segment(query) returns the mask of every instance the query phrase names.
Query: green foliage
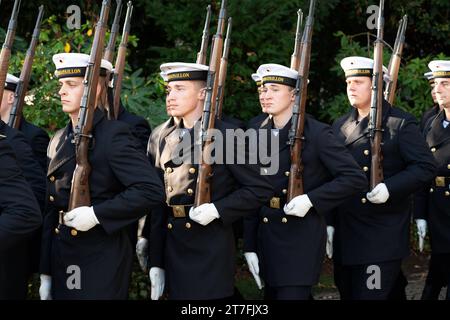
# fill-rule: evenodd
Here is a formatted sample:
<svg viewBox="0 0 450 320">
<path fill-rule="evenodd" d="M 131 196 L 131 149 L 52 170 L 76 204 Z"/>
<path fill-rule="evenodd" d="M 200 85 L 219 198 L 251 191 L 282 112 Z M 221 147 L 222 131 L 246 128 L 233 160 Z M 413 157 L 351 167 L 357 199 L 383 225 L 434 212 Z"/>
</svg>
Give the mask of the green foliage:
<svg viewBox="0 0 450 320">
<path fill-rule="evenodd" d="M 122 100 L 127 109 L 146 118 L 153 127 L 166 120 L 163 84 L 159 75 L 159 65 L 164 62 L 175 61 L 194 62 L 200 45 L 206 6 L 212 4 L 212 18 L 210 34 L 214 34 L 220 4 L 220 0 L 179 0 L 175 1 L 157 0 L 133 0 L 134 8 L 131 31 L 135 35 L 129 38 L 129 47 L 122 92 Z M 249 119 L 260 111 L 255 85 L 250 76 L 262 63 L 279 63 L 289 66 L 294 40 L 297 8 L 302 8 L 306 17 L 309 0 L 230 0 L 228 4 L 228 14 L 233 17 L 233 28 L 227 78 L 224 113 L 244 119 Z M 53 54 L 66 51 L 89 53 L 93 35 L 89 35 L 101 1 L 70 1 L 82 8 L 82 25 L 80 30 L 68 30 L 65 25 L 65 11 L 68 5 L 65 1 L 41 0 L 37 2 L 23 1 L 10 69 L 10 73 L 19 74 L 34 24 L 38 5 L 44 3 L 46 13 L 36 54 L 29 94 L 30 104 L 23 110 L 27 119 L 53 133 L 67 123 L 67 116 L 62 112 L 58 92 L 58 83 L 54 76 Z M 313 38 L 307 111 L 329 123 L 350 109 L 346 95 L 344 76 L 339 64 L 341 59 L 350 55 L 372 56 L 374 32 L 367 30 L 366 21 L 369 16 L 366 12 L 367 7 L 378 2 L 365 0 L 329 0 L 317 2 Z M 450 5 L 449 0 L 386 0 L 385 19 L 385 40 L 392 45 L 397 31 L 398 21 L 404 14 L 408 14 L 409 22 L 406 35 L 406 44 L 398 81 L 396 105 L 418 117 L 432 104 L 428 82 L 422 77 L 430 60 L 446 58 L 439 52 L 450 53 L 449 23 Z M 262 297 L 247 269 L 241 251 L 238 260 L 237 285 L 247 297 L 256 299 Z M 149 299 L 148 276 L 140 271 L 135 264 L 130 291 L 130 299 Z M 1 26 L 7 26 L 12 3 L 2 1 L 0 18 Z M 38 280 L 36 276 L 30 288 L 33 298 L 37 298 Z M 391 52 L 386 48 L 384 57 L 387 66 Z M 0 39 L 4 39 L 5 32 L 0 27 Z M 328 286 L 328 279 L 320 280 Z M 411 239 L 417 239 L 413 233 Z"/>
<path fill-rule="evenodd" d="M 340 38 L 340 49 L 337 53 L 334 59 L 334 63 L 330 69 L 329 74 L 334 75 L 337 80 L 333 83 L 339 92 L 325 103 L 320 106 L 318 112 L 320 118 L 324 120 L 331 121 L 346 113 L 349 109 L 348 99 L 347 99 L 344 73 L 340 65 L 340 61 L 344 58 L 350 56 L 367 56 L 367 51 L 358 42 L 354 41 L 354 37 L 345 35 L 341 30 L 335 33 L 336 37 Z"/>
<path fill-rule="evenodd" d="M 228 6 L 228 15 L 233 17 L 233 28 L 227 78 L 224 112 L 233 116 L 244 119 L 248 119 L 260 112 L 256 88 L 251 76 L 261 63 L 279 63 L 288 65 L 293 48 L 297 16 L 296 12 L 300 7 L 307 12 L 308 1 L 297 0 L 293 1 L 284 0 L 278 1 L 262 0 L 258 1 L 229 1 Z M 150 45 L 150 50 L 157 53 L 157 58 L 147 62 L 150 70 L 156 70 L 161 62 L 180 61 L 195 62 L 201 39 L 204 19 L 206 14 L 206 7 L 211 1 L 185 1 L 170 2 L 159 0 L 150 2 L 145 6 L 146 14 L 152 18 L 157 28 L 162 31 L 165 36 L 161 46 Z M 333 0 L 318 4 L 315 26 L 320 29 L 323 20 L 338 1 Z M 211 35 L 215 34 L 220 1 L 212 1 Z"/>
<path fill-rule="evenodd" d="M 130 69 L 127 67 L 128 74 L 124 78 L 122 93 L 122 100 L 128 110 L 145 118 L 150 123 L 152 127 L 155 127 L 167 119 L 167 115 L 165 110 L 164 87 L 164 83 L 159 75 L 154 75 L 146 80 L 146 79 L 142 77 L 142 69 L 139 69 L 131 73 Z"/>
<path fill-rule="evenodd" d="M 428 66 L 429 61 L 440 59 L 448 60 L 450 57 L 441 53 L 435 56 L 429 55 L 423 58 L 415 58 L 406 62 L 406 65 L 402 66 L 399 73 L 398 88 L 395 103 L 395 105 L 411 113 L 420 119 L 422 114 L 433 105 L 431 94 L 430 86 L 427 80 L 423 76 L 424 73 L 429 71 Z"/>
<path fill-rule="evenodd" d="M 148 273 L 144 273 L 140 268 L 136 258 L 133 262 L 133 271 L 131 277 L 130 285 L 129 290 L 129 300 L 149 300 L 151 291 L 150 290 L 150 283 Z"/>
<path fill-rule="evenodd" d="M 296 20 L 296 9 L 302 8 L 306 17 L 309 1 L 294 1 L 282 0 L 275 2 L 267 0 L 249 1 L 229 1 L 228 14 L 233 17 L 233 30 L 227 80 L 224 112 L 239 118 L 247 119 L 260 112 L 255 87 L 250 76 L 260 64 L 273 62 L 288 65 L 293 46 Z M 368 41 L 366 21 L 369 16 L 366 12 L 368 6 L 377 2 L 372 3 L 365 0 L 354 0 L 344 1 L 335 0 L 318 2 L 316 9 L 310 75 L 311 82 L 308 91 L 308 111 L 322 120 L 330 122 L 349 108 L 343 105 L 345 94 L 345 85 L 339 64 L 340 60 L 346 55 L 355 54 L 366 56 L 372 55 L 375 32 L 372 30 Z M 139 58 L 146 66 L 149 72 L 157 72 L 160 63 L 171 61 L 195 61 L 200 42 L 205 14 L 205 7 L 212 2 L 208 0 L 196 1 L 181 0 L 175 2 L 138 0 L 136 5 L 143 8 L 143 24 L 150 24 L 155 36 L 146 48 L 147 55 L 139 54 Z M 386 3 L 386 12 L 385 39 L 392 45 L 397 31 L 398 21 L 404 14 L 408 14 L 409 24 L 406 37 L 405 60 L 407 66 L 409 60 L 426 52 L 431 57 L 440 52 L 445 52 L 450 44 L 447 34 L 450 5 L 447 1 L 431 0 L 420 0 L 407 2 L 395 0 Z M 210 34 L 215 32 L 220 1 L 212 1 L 213 16 Z M 389 61 L 390 51 L 386 49 L 385 64 Z M 411 110 L 417 115 L 412 106 L 406 110 Z M 401 100 L 398 104 L 403 107 Z"/>
<path fill-rule="evenodd" d="M 48 129 L 50 133 L 63 126 L 66 120 L 66 118 L 59 105 L 58 86 L 57 81 L 54 75 L 54 69 L 52 59 L 53 54 L 60 52 L 64 52 L 64 46 L 71 33 L 63 33 L 61 28 L 56 22 L 56 17 L 53 16 L 44 21 L 40 36 L 40 42 L 36 49 L 28 95 L 27 104 L 24 109 L 24 114 L 26 118 L 37 125 Z M 10 65 L 9 72 L 19 76 L 26 53 L 26 49 L 17 52 L 12 56 Z M 62 38 L 61 42 L 55 39 L 58 38 Z"/>
<path fill-rule="evenodd" d="M 442 53 L 435 56 L 428 55 L 422 58 L 414 58 L 407 60 L 403 59 L 398 78 L 396 97 L 394 105 L 420 118 L 423 113 L 433 105 L 430 92 L 430 87 L 428 81 L 424 78 L 423 74 L 428 71 L 428 64 L 431 60 L 440 59 L 450 59 Z M 339 79 L 339 88 L 341 88 L 341 92 L 334 96 L 325 103 L 325 107 L 319 110 L 319 117 L 328 121 L 332 121 L 347 112 L 350 108 L 346 94 L 344 74 L 339 64 L 344 57 L 355 55 L 366 56 L 373 57 L 373 47 L 369 49 L 367 46 L 363 46 L 359 43 L 353 40 L 354 37 L 346 35 L 340 31 L 335 33 L 336 37 L 340 38 L 340 48 L 336 55 L 335 64 L 330 70 L 330 74 L 336 75 Z M 385 47 L 383 56 L 384 64 L 387 67 L 392 52 Z"/>
<path fill-rule="evenodd" d="M 58 92 L 58 82 L 54 74 L 54 65 L 52 61 L 52 56 L 57 53 L 66 52 L 79 52 L 89 54 L 93 38 L 92 22 L 87 22 L 78 30 L 68 31 L 65 24 L 61 24 L 56 16 L 51 16 L 42 23 L 39 45 L 37 47 L 27 99 L 27 105 L 24 109 L 24 116 L 33 123 L 46 129 L 52 134 L 67 123 L 67 116 L 62 112 Z M 162 86 L 151 79 L 147 81 L 140 70 L 133 71 L 127 66 L 122 89 L 125 107 L 131 111 L 146 116 L 147 120 L 153 119 L 152 124 L 156 124 L 163 120 L 164 103 L 161 99 Z M 22 38 L 17 38 L 18 48 L 15 48 L 10 65 L 9 72 L 18 76 L 24 61 L 28 44 Z M 129 47 L 136 47 L 138 40 L 133 34 L 129 39 Z"/>
<path fill-rule="evenodd" d="M 123 98 L 127 108 L 145 117 L 154 127 L 166 118 L 162 85 L 159 78 L 159 65 L 164 62 L 175 61 L 194 62 L 199 48 L 207 5 L 212 4 L 211 36 L 215 32 L 220 0 L 176 1 L 154 0 L 135 0 L 131 31 L 139 37 L 139 47 L 137 37 L 130 37 L 127 76 L 124 81 Z M 246 120 L 260 112 L 255 86 L 250 76 L 260 64 L 273 62 L 288 65 L 293 48 L 297 8 L 302 8 L 306 18 L 309 0 L 280 0 L 275 2 L 268 0 L 247 0 L 243 1 L 228 1 L 228 14 L 233 17 L 233 28 L 226 89 L 224 113 Z M 345 86 L 339 64 L 340 59 L 349 54 L 371 55 L 374 31 L 367 30 L 366 22 L 370 14 L 366 13 L 367 6 L 378 3 L 365 0 L 330 0 L 318 2 L 315 16 L 307 111 L 324 121 L 331 121 L 348 108 L 344 106 Z M 427 83 L 420 81 L 422 75 L 413 73 L 421 62 L 426 63 L 440 52 L 449 52 L 450 40 L 448 36 L 450 3 L 444 0 L 418 0 L 406 2 L 398 0 L 386 2 L 385 15 L 385 40 L 392 45 L 397 31 L 398 21 L 404 14 L 408 14 L 409 23 L 407 30 L 403 64 L 401 69 L 398 88 L 400 97 L 395 103 L 417 115 L 432 102 L 427 102 Z M 74 1 L 81 7 L 83 24 L 80 30 L 69 31 L 65 26 L 65 4 L 48 0 L 40 0 L 46 9 L 46 16 L 52 15 L 44 22 L 36 65 L 33 71 L 33 83 L 39 90 L 33 87 L 34 107 L 24 111 L 27 117 L 51 131 L 62 126 L 67 119 L 60 110 L 55 81 L 52 77 L 53 69 L 51 54 L 63 51 L 68 44 L 72 52 L 89 52 L 92 37 L 85 36 L 99 8 L 99 4 L 92 1 Z M 28 38 L 34 25 L 37 4 L 24 2 L 17 34 Z M 17 38 L 13 53 L 22 52 L 14 58 L 16 74 L 28 45 L 24 38 Z M 8 15 L 2 15 L 2 26 L 7 24 Z M 385 56 L 388 60 L 390 53 L 388 49 Z M 367 39 L 367 31 L 373 35 Z M 137 77 L 144 81 L 135 81 Z"/>
</svg>

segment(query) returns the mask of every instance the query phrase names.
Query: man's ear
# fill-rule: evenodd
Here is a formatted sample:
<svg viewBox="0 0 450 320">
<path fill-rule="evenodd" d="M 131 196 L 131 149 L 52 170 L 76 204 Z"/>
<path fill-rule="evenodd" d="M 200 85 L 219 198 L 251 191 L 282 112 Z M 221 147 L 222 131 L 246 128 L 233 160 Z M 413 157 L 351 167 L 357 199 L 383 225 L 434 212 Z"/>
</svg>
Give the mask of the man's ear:
<svg viewBox="0 0 450 320">
<path fill-rule="evenodd" d="M 206 88 L 204 87 L 205 88 L 201 88 L 198 93 L 198 100 L 205 100 L 206 94 Z"/>
<path fill-rule="evenodd" d="M 294 102 L 296 97 L 295 93 L 295 91 L 296 93 L 295 88 L 291 90 L 291 102 Z"/>
<path fill-rule="evenodd" d="M 14 101 L 14 95 L 15 93 L 11 91 L 12 92 L 8 92 L 8 95 L 7 100 L 8 104 L 12 104 Z"/>
</svg>

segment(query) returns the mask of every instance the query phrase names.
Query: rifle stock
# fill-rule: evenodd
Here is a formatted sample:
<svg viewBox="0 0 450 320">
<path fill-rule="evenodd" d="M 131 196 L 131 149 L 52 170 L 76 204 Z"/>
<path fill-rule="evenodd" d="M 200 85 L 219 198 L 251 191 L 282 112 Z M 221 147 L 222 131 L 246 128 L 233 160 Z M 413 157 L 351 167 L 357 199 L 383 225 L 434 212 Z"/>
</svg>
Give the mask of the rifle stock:
<svg viewBox="0 0 450 320">
<path fill-rule="evenodd" d="M 85 78 L 83 82 L 84 88 L 77 124 L 74 129 L 74 138 L 76 153 L 76 166 L 73 175 L 68 209 L 70 210 L 82 206 L 91 206 L 89 182 L 89 178 L 91 171 L 91 166 L 88 159 L 90 142 L 92 138 L 92 133 L 93 119 L 97 94 L 97 88 L 100 72 L 102 53 L 104 46 L 104 40 L 110 7 L 110 0 L 103 0 L 100 17 L 96 25 L 94 38 L 88 66 L 87 66 Z"/>
<path fill-rule="evenodd" d="M 10 115 L 8 122 L 8 126 L 18 129 L 20 126 L 22 117 L 22 113 L 24 105 L 24 101 L 25 97 L 28 87 L 31 76 L 32 68 L 33 63 L 36 49 L 39 39 L 40 31 L 40 27 L 42 22 L 44 11 L 44 7 L 40 5 L 38 15 L 32 37 L 20 75 L 20 79 L 15 91 L 15 96 Z"/>
</svg>

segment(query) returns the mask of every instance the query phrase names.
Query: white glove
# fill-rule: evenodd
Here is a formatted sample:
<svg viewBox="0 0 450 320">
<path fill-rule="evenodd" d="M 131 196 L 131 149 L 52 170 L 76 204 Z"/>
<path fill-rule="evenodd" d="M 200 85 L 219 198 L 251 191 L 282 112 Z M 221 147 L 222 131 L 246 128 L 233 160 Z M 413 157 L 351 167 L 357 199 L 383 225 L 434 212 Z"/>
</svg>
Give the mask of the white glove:
<svg viewBox="0 0 450 320">
<path fill-rule="evenodd" d="M 99 222 L 94 212 L 93 207 L 82 206 L 74 209 L 64 215 L 64 223 L 68 226 L 76 229 L 80 231 L 87 231 L 92 228 L 99 223 Z"/>
<path fill-rule="evenodd" d="M 245 252 L 244 255 L 246 259 L 249 270 L 252 274 L 257 285 L 260 290 L 262 289 L 263 285 L 259 275 L 259 260 L 257 254 L 254 252 Z"/>
<path fill-rule="evenodd" d="M 149 276 L 151 283 L 151 299 L 154 300 L 159 300 L 159 299 L 162 295 L 164 291 L 165 283 L 165 270 L 158 267 L 152 267 L 149 272 Z"/>
<path fill-rule="evenodd" d="M 419 239 L 419 251 L 422 252 L 423 250 L 424 243 L 424 239 L 427 233 L 427 221 L 423 219 L 416 219 L 417 231 L 417 232 Z"/>
<path fill-rule="evenodd" d="M 389 192 L 385 184 L 383 183 L 378 183 L 372 191 L 367 193 L 366 196 L 369 201 L 375 204 L 380 204 L 384 203 L 388 200 L 389 196 Z"/>
<path fill-rule="evenodd" d="M 297 196 L 290 201 L 289 203 L 285 204 L 284 209 L 285 214 L 290 215 L 292 215 L 300 217 L 304 217 L 313 205 L 310 200 L 308 196 L 306 194 L 302 194 L 304 195 Z"/>
<path fill-rule="evenodd" d="M 210 203 L 205 203 L 195 208 L 193 207 L 192 206 L 189 212 L 189 217 L 194 221 L 204 226 L 205 226 L 214 220 L 219 218 L 220 216 L 214 204 Z"/>
<path fill-rule="evenodd" d="M 326 249 L 326 253 L 329 259 L 331 259 L 333 255 L 333 241 L 335 228 L 332 226 L 327 226 L 327 236 Z"/>
<path fill-rule="evenodd" d="M 51 292 L 51 288 L 52 280 L 51 276 L 43 274 L 40 274 L 40 280 L 39 295 L 41 300 L 52 300 Z"/>
<path fill-rule="evenodd" d="M 148 268 L 148 241 L 146 238 L 140 237 L 137 242 L 136 247 L 136 253 L 139 263 L 140 266 L 143 271 L 143 272 L 147 272 Z"/>
</svg>

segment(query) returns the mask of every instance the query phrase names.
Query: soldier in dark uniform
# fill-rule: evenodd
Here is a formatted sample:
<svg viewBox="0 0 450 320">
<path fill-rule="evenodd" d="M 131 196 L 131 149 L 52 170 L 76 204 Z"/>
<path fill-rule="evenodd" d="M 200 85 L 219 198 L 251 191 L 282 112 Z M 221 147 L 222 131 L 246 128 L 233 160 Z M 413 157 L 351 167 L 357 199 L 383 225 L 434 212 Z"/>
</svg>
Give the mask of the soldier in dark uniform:
<svg viewBox="0 0 450 320">
<path fill-rule="evenodd" d="M 10 145 L 14 152 L 18 164 L 27 182 L 30 186 L 39 205 L 39 213 L 43 212 L 45 203 L 46 186 L 45 173 L 34 156 L 32 150 L 23 134 L 19 131 L 10 127 L 0 119 L 0 133 L 6 136 L 6 140 Z M 25 274 L 30 275 L 31 273 L 38 272 L 40 249 L 41 230 L 39 229 L 34 231 L 34 234 L 28 238 L 28 247 L 24 243 L 21 249 L 24 255 L 22 262 L 24 263 L 17 267 L 16 272 L 20 274 Z M 23 272 L 21 268 L 25 269 Z"/>
<path fill-rule="evenodd" d="M 415 197 L 415 215 L 428 222 L 431 244 L 431 255 L 428 274 L 422 296 L 422 300 L 437 300 L 442 287 L 447 287 L 446 299 L 450 301 L 450 124 L 450 61 L 437 60 L 430 62 L 429 66 L 434 75 L 436 99 L 441 109 L 436 115 L 431 117 L 426 121 L 423 132 L 429 147 L 438 165 L 437 176 Z"/>
<path fill-rule="evenodd" d="M 136 253 L 142 270 L 146 273 L 148 266 L 148 240 L 150 237 L 151 223 L 149 217 L 148 220 L 144 217 L 144 221 L 140 220 L 139 223 L 139 227 L 133 227 L 137 230 L 138 238 L 136 246 Z M 243 230 L 242 223 L 242 219 L 237 219 L 233 224 L 233 230 L 235 238 L 235 242 L 237 246 L 238 239 L 241 239 Z M 245 123 L 240 120 L 223 114 L 221 120 L 234 126 L 238 128 L 245 129 Z M 235 298 L 240 296 L 240 293 L 236 290 Z M 147 140 L 148 143 L 148 137 Z"/>
<path fill-rule="evenodd" d="M 66 127 L 58 131 L 50 142 L 48 151 L 49 165 L 47 175 L 48 180 L 47 191 L 48 199 L 44 221 L 41 266 L 41 284 L 40 291 L 41 299 L 127 299 L 131 271 L 133 251 L 127 232 L 127 226 L 139 219 L 145 212 L 161 204 L 163 197 L 162 185 L 155 171 L 137 145 L 127 125 L 119 121 L 107 121 L 103 112 L 99 109 L 95 109 L 92 133 L 93 137 L 88 158 L 92 169 L 89 179 L 91 207 L 83 206 L 67 212 L 73 173 L 76 163 L 73 139 L 73 128 L 77 121 L 83 89 L 83 81 L 89 59 L 88 55 L 71 53 L 54 55 L 53 60 L 57 69 L 56 73 L 61 87 L 59 91 L 61 99 L 63 111 L 69 115 L 71 120 Z M 102 60 L 97 96 L 101 96 L 106 70 L 112 67 L 107 61 Z M 70 287 L 70 278 L 75 282 Z"/>
<path fill-rule="evenodd" d="M 302 152 L 304 188 L 305 192 L 286 203 L 290 164 L 290 151 L 288 139 L 295 96 L 294 89 L 298 75 L 297 71 L 281 65 L 273 64 L 264 64 L 259 67 L 258 72 L 262 76 L 263 86 L 263 96 L 269 116 L 262 123 L 260 128 L 265 130 L 269 136 L 274 135 L 279 138 L 279 149 L 270 151 L 277 155 L 280 161 L 279 170 L 270 179 L 276 195 L 260 209 L 259 213 L 245 219 L 244 251 L 251 272 L 260 287 L 259 268 L 265 283 L 265 298 L 281 300 L 309 300 L 312 286 L 318 282 L 325 252 L 326 228 L 324 213 L 343 202 L 346 198 L 362 190 L 367 183 L 365 176 L 360 170 L 356 162 L 342 144 L 336 140 L 330 127 L 307 115 L 305 119 L 304 144 Z"/>
<path fill-rule="evenodd" d="M 1 111 L 0 130 L 15 152 L 18 164 L 22 170 L 25 178 L 31 186 L 42 211 L 45 200 L 45 179 L 44 170 L 38 161 L 39 158 L 34 154 L 29 143 L 23 133 L 15 129 L 11 128 L 6 124 L 9 118 L 10 111 L 14 100 L 14 93 L 19 79 L 9 74 L 8 73 L 5 84 L 5 88 L 1 102 Z M 45 153 L 47 147 L 45 145 Z"/>
<path fill-rule="evenodd" d="M 190 154 L 185 152 L 193 149 L 193 135 L 199 128 L 205 96 L 205 82 L 207 75 L 208 66 L 199 64 L 183 63 L 169 63 L 161 65 L 162 75 L 167 83 L 166 105 L 171 118 L 154 130 L 150 139 L 148 150 L 165 183 L 167 206 L 158 211 L 153 211 L 151 215 L 150 250 L 150 278 L 152 285 L 152 299 L 158 299 L 161 295 L 167 277 L 169 299 L 224 299 L 233 295 L 235 260 L 234 252 L 235 248 L 232 225 L 235 220 L 253 211 L 269 199 L 273 192 L 266 177 L 261 175 L 259 166 L 248 164 L 213 163 L 213 174 L 211 180 L 211 202 L 193 208 L 196 185 L 198 162 L 185 160 Z M 217 120 L 214 127 L 223 134 L 226 146 L 225 130 L 229 128 L 234 133 L 235 127 L 225 122 Z M 183 160 L 177 157 L 176 147 L 182 141 L 188 149 L 183 152 Z M 233 152 L 234 150 L 222 150 L 219 144 L 215 152 Z M 231 145 L 236 149 L 236 140 Z M 177 117 L 179 121 L 174 121 L 173 117 Z"/>
<path fill-rule="evenodd" d="M 410 196 L 433 177 L 436 167 L 434 160 L 424 140 L 421 136 L 415 118 L 411 115 L 393 107 L 384 100 L 382 111 L 382 125 L 383 129 L 382 146 L 384 182 L 379 184 L 371 191 L 366 187 L 365 191 L 351 198 L 338 208 L 335 216 L 334 261 L 335 282 L 339 290 L 342 299 L 388 299 L 400 272 L 401 262 L 409 253 Z M 361 57 L 349 57 L 341 60 L 341 66 L 346 73 L 347 95 L 354 110 L 333 122 L 334 133 L 346 146 L 365 173 L 369 177 L 371 161 L 370 141 L 368 129 L 368 116 L 370 108 L 373 64 L 373 60 Z M 384 72 L 388 71 L 383 67 Z"/>
<path fill-rule="evenodd" d="M 436 97 L 434 90 L 434 79 L 432 71 L 424 73 L 424 76 L 428 81 L 430 85 L 430 91 L 433 102 L 433 106 L 429 109 L 424 112 L 421 118 L 420 125 L 420 129 L 423 134 L 425 125 L 429 119 L 434 117 L 438 114 L 441 109 L 437 102 Z M 418 241 L 419 251 L 422 252 L 423 250 L 425 239 L 427 232 L 427 222 L 424 217 L 424 213 L 419 210 L 416 210 L 417 206 L 413 204 L 413 217 L 416 221 Z M 419 190 L 417 195 L 415 197 L 414 202 L 421 198 L 422 190 Z M 432 287 L 439 288 L 435 290 L 440 292 L 442 285 L 438 283 L 438 285 Z M 431 273 L 429 271 L 429 279 L 436 279 L 435 277 L 431 277 Z M 421 297 L 425 299 L 426 294 Z M 431 287 L 430 282 L 427 288 Z M 431 290 L 426 290 L 424 291 L 428 292 Z"/>
<path fill-rule="evenodd" d="M 146 119 L 130 112 L 124 107 L 120 100 L 117 120 L 121 121 L 129 125 L 132 135 L 135 137 L 138 144 L 138 149 L 146 154 L 148 140 L 151 133 L 150 125 Z M 142 262 L 143 256 L 142 252 L 146 252 L 147 245 L 147 239 L 140 236 L 141 232 L 139 229 L 139 221 L 137 221 L 128 227 L 130 239 L 133 247 L 136 247 L 136 253 L 142 268 L 145 270 L 146 266 Z M 114 93 L 113 89 L 108 84 L 107 91 L 108 105 L 113 106 Z"/>
<path fill-rule="evenodd" d="M 435 116 L 440 110 L 436 100 L 435 94 L 433 90 L 434 86 L 434 80 L 431 72 L 428 72 L 423 75 L 428 81 L 430 85 L 431 90 L 431 95 L 434 103 L 433 107 L 427 110 L 422 116 L 419 127 L 422 132 L 423 128 L 427 120 L 431 117 Z M 388 300 L 407 300 L 405 287 L 409 284 L 404 274 L 405 273 L 401 269 L 399 275 L 393 289 L 390 294 Z M 421 216 L 416 216 L 413 210 L 413 217 L 416 223 L 418 239 L 419 247 L 419 251 L 422 252 L 427 228 L 426 220 L 422 219 Z"/>
<path fill-rule="evenodd" d="M 16 157 L 12 149 L 2 133 L 0 136 L 0 160 L 1 164 L 0 177 L 0 300 L 9 299 L 20 300 L 25 299 L 27 291 L 28 270 L 27 267 L 27 254 L 28 238 L 34 231 L 38 229 L 42 222 L 42 217 L 37 202 L 29 185 L 26 181 L 16 161 Z"/>
<path fill-rule="evenodd" d="M 5 140 L 9 143 L 14 152 L 18 164 L 21 169 L 26 180 L 30 185 L 42 211 L 45 201 L 45 194 L 46 190 L 45 185 L 45 174 L 37 161 L 34 157 L 32 151 L 23 134 L 19 131 L 10 127 L 0 119 L 0 134 L 1 134 L 6 136 Z"/>
<path fill-rule="evenodd" d="M 24 118 L 23 117 L 18 130 L 22 132 L 29 143 L 32 149 L 33 153 L 45 172 L 47 169 L 47 160 L 46 153 L 49 141 L 49 137 L 46 131 L 40 128 L 29 122 Z"/>
<path fill-rule="evenodd" d="M 19 79 L 11 74 L 7 74 L 4 93 L 1 105 L 1 117 L 0 126 L 5 133 L 7 139 L 16 155 L 19 166 L 21 168 L 26 179 L 31 186 L 42 213 L 44 210 L 46 186 L 45 176 L 47 161 L 46 152 L 49 138 L 47 134 L 44 130 L 29 123 L 22 117 L 19 130 L 11 128 L 6 125 L 9 119 L 14 99 L 14 95 Z M 39 228 L 30 239 L 30 246 L 28 250 L 30 273 L 38 272 L 40 252 L 41 231 Z"/>
<path fill-rule="evenodd" d="M 19 129 L 22 132 L 31 148 L 35 157 L 44 171 L 47 169 L 47 159 L 46 155 L 49 138 L 46 131 L 30 123 L 22 116 Z M 14 100 L 14 94 L 19 78 L 7 73 L 5 89 L 0 110 L 1 110 L 1 119 L 6 123 L 8 123 Z"/>
</svg>

